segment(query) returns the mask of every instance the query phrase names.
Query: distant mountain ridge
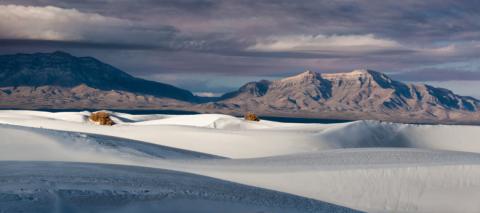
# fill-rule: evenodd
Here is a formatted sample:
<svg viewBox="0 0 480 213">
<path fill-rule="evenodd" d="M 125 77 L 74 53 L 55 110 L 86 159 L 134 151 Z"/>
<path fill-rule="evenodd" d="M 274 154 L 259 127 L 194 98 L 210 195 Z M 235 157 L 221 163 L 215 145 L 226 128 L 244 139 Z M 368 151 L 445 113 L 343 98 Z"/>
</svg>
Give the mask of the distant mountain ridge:
<svg viewBox="0 0 480 213">
<path fill-rule="evenodd" d="M 57 51 L 52 53 L 18 54 L 0 56 L 0 87 L 17 86 L 50 86 L 73 87 L 84 84 L 90 87 L 102 90 L 119 90 L 181 100 L 186 101 L 195 102 L 196 98 L 191 92 L 170 85 L 138 78 L 132 76 L 112 66 L 99 61 L 91 57 L 76 57 L 64 52 Z"/>
<path fill-rule="evenodd" d="M 347 73 L 318 73 L 307 71 L 294 76 L 272 81 L 263 80 L 258 82 L 249 82 L 236 91 L 223 95 L 218 102 L 209 107 L 221 109 L 226 108 L 233 110 L 250 110 L 266 114 L 295 114 L 307 116 L 337 118 L 376 119 L 396 121 L 413 121 L 456 120 L 467 116 L 479 117 L 480 101 L 471 97 L 457 95 L 449 90 L 422 84 L 406 84 L 392 79 L 382 73 L 370 70 L 355 70 Z"/>
<path fill-rule="evenodd" d="M 471 123 L 480 124 L 480 101 L 471 97 L 457 95 L 450 90 L 422 84 L 408 84 L 393 80 L 385 74 L 370 70 L 358 70 L 342 73 L 319 73 L 308 71 L 286 78 L 270 81 L 264 80 L 248 83 L 237 90 L 216 98 L 197 97 L 189 91 L 166 84 L 136 78 L 112 66 L 90 57 L 76 57 L 64 52 L 21 54 L 0 56 L 0 108 L 77 108 L 142 109 L 176 109 L 212 113 L 223 113 L 240 115 L 250 110 L 260 115 L 314 118 L 343 119 L 347 120 L 370 119 L 414 123 Z"/>
<path fill-rule="evenodd" d="M 189 106 L 189 103 L 175 99 L 158 97 L 125 91 L 113 90 L 102 90 L 90 87 L 84 84 L 82 84 L 74 87 L 48 86 L 39 86 L 35 87 L 29 86 L 5 87 L 0 87 L 0 108 L 42 109 L 126 109 L 131 108 L 142 109 L 146 108 L 179 107 Z"/>
</svg>

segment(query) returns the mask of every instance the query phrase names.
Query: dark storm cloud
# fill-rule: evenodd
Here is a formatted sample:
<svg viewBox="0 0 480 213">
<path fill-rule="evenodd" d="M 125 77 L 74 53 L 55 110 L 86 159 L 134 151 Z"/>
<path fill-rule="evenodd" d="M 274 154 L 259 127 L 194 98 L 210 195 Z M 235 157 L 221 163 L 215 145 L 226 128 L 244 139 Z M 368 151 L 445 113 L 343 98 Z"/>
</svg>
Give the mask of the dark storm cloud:
<svg viewBox="0 0 480 213">
<path fill-rule="evenodd" d="M 266 58 L 283 58 L 306 59 L 338 59 L 355 58 L 357 57 L 355 52 L 337 52 L 333 51 L 311 52 L 270 52 L 248 51 L 218 51 L 213 53 L 222 55 L 237 56 L 251 57 Z M 391 56 L 407 54 L 416 52 L 413 50 L 408 50 L 395 49 L 391 50 L 387 50 L 371 51 L 369 53 L 370 56 Z"/>
<path fill-rule="evenodd" d="M 76 0 L 0 0 L 0 4 L 12 4 L 30 6 L 53 6 L 65 8 L 75 8 L 82 11 L 97 13 L 104 15 L 120 17 L 126 17 L 144 19 L 146 16 L 159 15 L 155 13 L 163 12 L 167 14 L 174 14 L 178 15 L 183 12 L 193 14 L 204 13 L 217 8 L 220 1 L 210 0 L 134 0 L 136 1 L 128 0 L 84 0 L 80 1 Z"/>
<path fill-rule="evenodd" d="M 454 70 L 448 69 L 450 70 L 434 69 L 422 69 L 422 70 L 407 72 L 391 75 L 396 79 L 400 80 L 413 81 L 449 81 L 453 80 L 470 81 L 480 81 L 480 72 L 467 71 L 461 70 Z"/>
<path fill-rule="evenodd" d="M 365 34 L 372 33 L 391 38 L 407 39 L 416 36 L 421 37 L 415 39 L 426 39 L 432 37 L 439 37 L 444 39 L 460 37 L 467 38 L 473 37 L 478 39 L 480 23 L 478 23 L 480 2 L 475 0 L 460 0 L 438 1 L 434 0 L 420 1 L 413 0 L 397 1 L 352 1 L 342 0 L 338 1 L 286 0 L 233 0 L 140 0 L 136 1 L 122 0 L 115 1 L 105 0 L 94 1 L 22 0 L 2 0 L 2 4 L 17 4 L 43 6 L 51 5 L 66 8 L 76 8 L 83 11 L 97 13 L 108 16 L 134 18 L 142 20 L 149 19 L 154 19 L 162 23 L 169 21 L 161 19 L 183 18 L 194 24 L 216 19 L 221 20 L 233 20 L 237 23 L 241 23 L 257 17 L 256 25 L 273 24 L 269 20 L 274 20 L 273 25 L 267 26 L 261 31 L 270 31 L 280 33 L 294 33 L 293 29 L 302 30 L 296 33 L 349 34 Z M 246 29 L 235 29 L 239 31 Z"/>
<path fill-rule="evenodd" d="M 144 76 L 161 74 L 190 73 L 194 74 L 203 73 L 239 76 L 243 75 L 280 76 L 306 69 L 321 71 L 346 71 L 357 68 L 366 68 L 395 73 L 409 72 L 402 76 L 406 79 L 416 78 L 444 80 L 453 79 L 462 80 L 475 79 L 480 68 L 479 63 L 470 63 L 477 59 L 480 51 L 480 0 L 446 0 L 362 1 L 342 0 L 330 1 L 296 0 L 117 0 L 0 0 L 0 5 L 21 5 L 26 7 L 20 8 L 16 7 L 4 8 L 0 23 L 0 52 L 11 52 L 15 50 L 28 50 L 28 46 L 37 51 L 58 49 L 80 54 L 96 56 L 131 73 Z M 443 64 L 472 64 L 468 71 L 462 72 L 463 68 Z M 198 86 L 209 82 L 198 81 L 198 85 L 189 79 L 187 84 L 196 85 L 203 90 L 209 86 Z M 33 11 L 44 18 L 32 17 Z M 5 20 L 14 16 L 17 20 Z M 58 17 L 50 21 L 48 17 Z"/>
<path fill-rule="evenodd" d="M 172 49 L 168 47 L 155 46 L 144 44 L 113 43 L 105 43 L 82 41 L 64 41 L 46 40 L 24 39 L 0 39 L 0 45 L 3 48 L 29 47 L 34 48 L 56 48 L 60 49 L 67 48 L 92 49 L 122 50 L 160 50 L 171 51 Z"/>
</svg>

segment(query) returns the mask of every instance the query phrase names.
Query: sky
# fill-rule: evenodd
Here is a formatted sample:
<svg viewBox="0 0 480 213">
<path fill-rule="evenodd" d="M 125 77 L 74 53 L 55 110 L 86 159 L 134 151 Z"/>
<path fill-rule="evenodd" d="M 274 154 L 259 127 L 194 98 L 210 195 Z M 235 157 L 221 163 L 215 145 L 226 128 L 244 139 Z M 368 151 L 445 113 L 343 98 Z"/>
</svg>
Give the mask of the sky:
<svg viewBox="0 0 480 213">
<path fill-rule="evenodd" d="M 93 56 L 135 76 L 172 84 L 205 95 L 220 94 L 237 88 L 248 81 L 279 78 L 301 72 L 308 69 L 318 72 L 341 72 L 357 69 L 369 69 L 384 72 L 399 80 L 429 82 L 461 89 L 465 94 L 480 96 L 480 72 L 480 1 L 476 0 L 387 0 L 381 1 L 261 0 L 61 0 L 0 0 L 0 54 L 65 51 L 77 56 Z"/>
</svg>

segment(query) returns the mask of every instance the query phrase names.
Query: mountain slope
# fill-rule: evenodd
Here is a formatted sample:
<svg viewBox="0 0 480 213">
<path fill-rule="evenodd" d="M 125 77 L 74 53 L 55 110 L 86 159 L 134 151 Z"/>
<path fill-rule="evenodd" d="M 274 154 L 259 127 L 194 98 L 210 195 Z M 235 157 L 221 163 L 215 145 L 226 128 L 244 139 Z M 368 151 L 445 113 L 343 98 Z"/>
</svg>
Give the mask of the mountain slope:
<svg viewBox="0 0 480 213">
<path fill-rule="evenodd" d="M 35 87 L 42 86 L 50 86 L 73 87 L 84 84 L 90 87 L 102 90 L 118 90 L 151 95 L 158 97 L 172 98 L 184 101 L 196 101 L 196 97 L 190 92 L 167 84 L 136 78 L 110 65 L 101 62 L 91 57 L 75 57 L 67 53 L 61 52 L 55 52 L 53 53 L 46 53 L 24 54 L 6 55 L 0 56 L 0 87 L 17 86 L 31 86 Z"/>
<path fill-rule="evenodd" d="M 0 87 L 0 108 L 14 108 L 29 109 L 33 108 L 52 109 L 126 109 L 130 108 L 141 109 L 147 108 L 150 109 L 155 108 L 159 109 L 164 108 L 180 108 L 191 105 L 190 103 L 170 98 L 165 98 L 117 90 L 104 90 L 96 89 L 83 84 L 73 87 L 49 86 L 41 86 L 35 87 L 29 86 L 7 87 Z"/>
<path fill-rule="evenodd" d="M 228 108 L 234 110 L 253 110 L 261 114 L 288 114 L 309 115 L 309 117 L 330 117 L 350 119 L 375 119 L 416 122 L 442 120 L 454 120 L 466 118 L 478 120 L 479 114 L 480 101 L 470 97 L 459 96 L 449 90 L 421 84 L 407 84 L 391 79 L 386 75 L 372 70 L 355 70 L 348 73 L 323 74 L 307 71 L 295 76 L 273 81 L 264 81 L 248 83 L 237 91 L 225 94 L 217 104 L 215 108 Z"/>
</svg>

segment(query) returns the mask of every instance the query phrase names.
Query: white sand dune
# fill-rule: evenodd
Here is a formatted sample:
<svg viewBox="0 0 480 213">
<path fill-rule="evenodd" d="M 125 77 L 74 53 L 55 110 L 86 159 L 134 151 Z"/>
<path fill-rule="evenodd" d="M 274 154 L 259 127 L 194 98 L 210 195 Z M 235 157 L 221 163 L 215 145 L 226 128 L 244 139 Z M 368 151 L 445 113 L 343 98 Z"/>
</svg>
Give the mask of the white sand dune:
<svg viewBox="0 0 480 213">
<path fill-rule="evenodd" d="M 247 212 L 357 212 L 350 209 L 322 202 L 282 193 L 191 174 L 166 170 L 127 166 L 96 164 L 53 162 L 19 162 L 5 161 L 0 163 L 0 179 L 4 184 L 0 185 L 0 212 L 34 212 L 38 213 L 63 212 L 186 212 L 214 213 L 233 212 L 239 213 Z"/>
<path fill-rule="evenodd" d="M 221 157 L 169 147 L 139 141 L 100 135 L 59 131 L 7 125 L 0 125 L 0 135 L 2 135 L 2 142 L 0 152 L 0 160 L 35 160 L 58 161 L 97 162 L 104 162 L 124 164 L 128 164 L 132 161 L 140 161 L 152 159 L 216 159 Z"/>
<path fill-rule="evenodd" d="M 480 197 L 480 126 L 418 125 L 399 124 L 371 121 L 361 121 L 339 124 L 301 124 L 272 122 L 268 121 L 252 122 L 225 115 L 131 115 L 123 113 L 113 113 L 118 124 L 110 127 L 97 126 L 88 122 L 88 112 L 54 113 L 27 111 L 0 111 L 0 136 L 0 160 L 33 161 L 63 161 L 130 165 L 173 170 L 191 173 L 282 192 L 370 212 L 480 212 L 480 205 L 477 201 Z"/>
<path fill-rule="evenodd" d="M 230 116 L 213 114 L 197 115 L 130 115 L 123 113 L 115 113 L 114 118 L 119 124 L 112 127 L 98 126 L 88 122 L 88 112 L 75 112 L 55 113 L 28 111 L 0 111 L 0 123 L 57 130 L 91 133 L 124 138 L 204 153 L 231 158 L 244 158 L 263 157 L 312 152 L 324 150 L 343 148 L 390 147 L 422 148 L 474 152 L 480 153 L 480 147 L 475 139 L 480 137 L 480 126 L 418 125 L 410 125 L 371 121 L 360 121 L 338 124 L 303 124 L 283 123 L 266 121 L 252 122 Z"/>
</svg>

